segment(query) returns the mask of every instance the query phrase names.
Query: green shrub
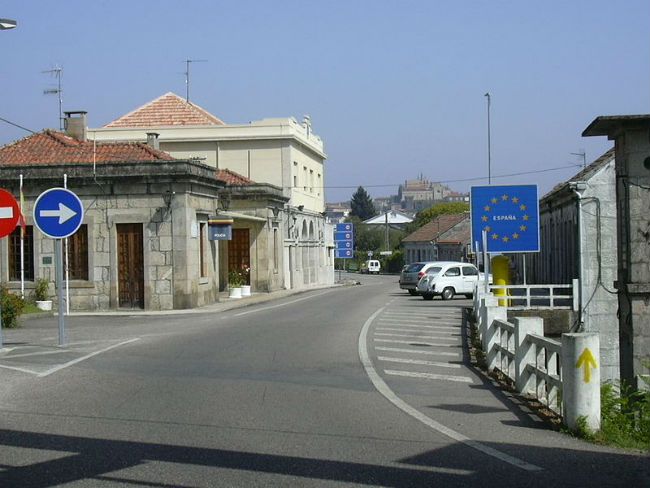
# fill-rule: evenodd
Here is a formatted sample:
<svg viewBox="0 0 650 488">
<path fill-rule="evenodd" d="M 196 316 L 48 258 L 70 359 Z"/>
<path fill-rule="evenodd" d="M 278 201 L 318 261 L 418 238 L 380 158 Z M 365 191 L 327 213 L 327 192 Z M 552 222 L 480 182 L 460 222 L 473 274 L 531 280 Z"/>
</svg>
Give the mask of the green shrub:
<svg viewBox="0 0 650 488">
<path fill-rule="evenodd" d="M 2 328 L 14 328 L 18 327 L 18 318 L 22 313 L 25 305 L 25 301 L 21 297 L 9 292 L 6 286 L 0 284 L 0 303 L 2 315 Z"/>
<path fill-rule="evenodd" d="M 35 281 L 34 296 L 35 301 L 45 301 L 49 300 L 49 282 L 44 278 L 40 278 Z"/>
</svg>

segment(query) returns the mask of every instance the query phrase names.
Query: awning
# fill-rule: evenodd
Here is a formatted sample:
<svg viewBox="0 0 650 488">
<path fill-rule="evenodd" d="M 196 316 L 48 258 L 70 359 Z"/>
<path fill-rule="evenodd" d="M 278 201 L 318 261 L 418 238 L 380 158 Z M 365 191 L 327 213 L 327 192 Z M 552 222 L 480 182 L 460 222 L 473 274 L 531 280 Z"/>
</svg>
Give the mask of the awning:
<svg viewBox="0 0 650 488">
<path fill-rule="evenodd" d="M 258 222 L 262 222 L 267 223 L 267 218 L 260 217 L 244 214 L 234 212 L 226 211 L 219 211 L 218 216 L 230 217 L 236 220 L 245 220 Z"/>
</svg>

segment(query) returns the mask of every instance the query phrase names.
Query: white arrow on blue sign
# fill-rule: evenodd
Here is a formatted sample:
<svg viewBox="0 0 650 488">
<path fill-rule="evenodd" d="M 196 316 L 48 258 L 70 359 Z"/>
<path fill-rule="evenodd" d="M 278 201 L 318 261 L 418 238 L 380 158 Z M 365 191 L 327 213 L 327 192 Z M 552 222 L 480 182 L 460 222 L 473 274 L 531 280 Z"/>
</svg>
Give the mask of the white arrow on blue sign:
<svg viewBox="0 0 650 488">
<path fill-rule="evenodd" d="M 41 232 L 47 236 L 56 239 L 60 239 L 68 237 L 76 232 L 83 221 L 84 211 L 82 203 L 77 195 L 71 191 L 64 188 L 52 188 L 40 194 L 37 199 L 34 206 L 33 215 L 34 223 Z"/>
</svg>

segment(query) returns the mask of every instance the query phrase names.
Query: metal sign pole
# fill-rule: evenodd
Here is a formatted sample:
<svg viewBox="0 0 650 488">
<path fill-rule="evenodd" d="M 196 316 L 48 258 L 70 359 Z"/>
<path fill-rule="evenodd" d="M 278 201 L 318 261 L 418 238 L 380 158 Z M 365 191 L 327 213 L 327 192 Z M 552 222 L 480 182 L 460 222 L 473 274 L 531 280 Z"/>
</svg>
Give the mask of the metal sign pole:
<svg viewBox="0 0 650 488">
<path fill-rule="evenodd" d="M 59 338 L 59 345 L 63 346 L 66 344 L 63 301 L 64 300 L 63 287 L 63 264 L 62 247 L 61 239 L 54 239 L 55 249 L 55 265 L 56 285 L 58 296 L 58 316 Z"/>
<path fill-rule="evenodd" d="M 489 294 L 489 272 L 490 270 L 489 255 L 487 251 L 487 233 L 484 229 L 482 232 L 483 260 L 484 264 L 485 292 Z"/>
</svg>

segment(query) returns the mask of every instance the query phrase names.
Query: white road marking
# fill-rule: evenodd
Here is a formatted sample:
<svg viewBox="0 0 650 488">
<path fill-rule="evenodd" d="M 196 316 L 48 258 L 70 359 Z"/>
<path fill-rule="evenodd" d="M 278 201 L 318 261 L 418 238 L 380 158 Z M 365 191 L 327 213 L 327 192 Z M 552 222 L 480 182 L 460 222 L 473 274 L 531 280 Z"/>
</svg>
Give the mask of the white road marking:
<svg viewBox="0 0 650 488">
<path fill-rule="evenodd" d="M 120 346 L 140 340 L 140 338 L 134 338 L 129 340 L 118 343 L 103 349 L 86 355 L 58 366 L 52 368 L 44 372 L 37 375 L 39 377 L 45 377 L 56 372 L 73 365 L 81 362 L 92 357 L 110 350 Z"/>
<path fill-rule="evenodd" d="M 4 356 L 2 359 L 9 359 L 34 356 L 42 355 L 46 355 L 57 354 L 72 352 L 68 350 L 57 350 L 53 351 L 42 351 L 30 353 L 17 354 L 13 355 Z"/>
<path fill-rule="evenodd" d="M 316 294 L 307 296 L 283 303 L 265 307 L 236 314 L 233 315 L 236 317 L 238 317 L 250 314 L 264 311 L 281 307 L 295 303 L 313 298 L 332 292 L 334 290 L 330 290 Z"/>
<path fill-rule="evenodd" d="M 422 360 L 414 359 L 398 358 L 378 356 L 378 360 L 382 361 L 409 364 L 422 365 L 435 367 L 454 368 L 461 369 L 461 364 L 456 364 L 440 362 Z"/>
<path fill-rule="evenodd" d="M 417 328 L 409 326 L 404 326 L 402 327 L 378 327 L 374 330 L 379 331 L 390 331 L 411 332 L 435 333 L 437 330 L 421 330 Z M 457 333 L 448 333 L 445 335 L 450 336 L 459 337 L 462 335 Z"/>
<path fill-rule="evenodd" d="M 24 368 L 9 366 L 0 364 L 0 368 L 18 371 L 30 374 L 36 375 L 38 373 L 37 372 Z"/>
<path fill-rule="evenodd" d="M 384 347 L 380 347 L 376 346 L 374 350 L 381 351 L 400 352 L 418 354 L 429 355 L 444 356 L 459 357 L 461 353 L 454 353 L 438 351 L 429 351 L 409 349 L 404 348 Z"/>
<path fill-rule="evenodd" d="M 460 442 L 485 454 L 527 471 L 541 471 L 543 468 L 526 462 L 518 458 L 514 457 L 482 444 L 454 430 L 449 428 L 425 415 L 399 398 L 387 385 L 375 370 L 370 359 L 367 349 L 367 338 L 369 327 L 377 316 L 385 309 L 382 307 L 369 317 L 364 324 L 360 333 L 358 345 L 358 351 L 361 362 L 375 388 L 387 399 L 397 407 L 409 415 L 413 417 L 429 427 L 446 436 L 458 442 Z"/>
<path fill-rule="evenodd" d="M 462 376 L 446 375 L 430 373 L 412 372 L 408 371 L 388 370 L 384 370 L 384 373 L 388 375 L 397 376 L 417 378 L 436 380 L 442 380 L 447 381 L 468 383 L 472 383 L 471 378 Z"/>
<path fill-rule="evenodd" d="M 445 336 L 414 335 L 408 334 L 402 334 L 386 333 L 376 332 L 374 336 L 393 337 L 400 337 L 407 338 L 420 339 L 429 340 L 427 339 L 450 341 L 457 341 L 457 338 L 452 338 Z"/>
<path fill-rule="evenodd" d="M 434 343 L 426 341 L 416 340 L 407 340 L 385 339 L 379 339 L 375 338 L 374 340 L 375 342 L 384 343 L 411 344 L 409 345 L 424 345 L 434 347 L 461 347 L 456 345 Z"/>
</svg>

